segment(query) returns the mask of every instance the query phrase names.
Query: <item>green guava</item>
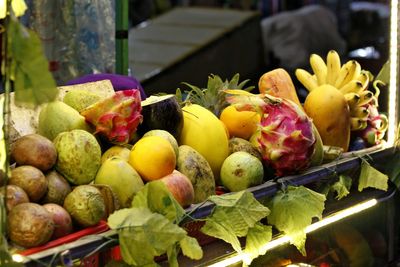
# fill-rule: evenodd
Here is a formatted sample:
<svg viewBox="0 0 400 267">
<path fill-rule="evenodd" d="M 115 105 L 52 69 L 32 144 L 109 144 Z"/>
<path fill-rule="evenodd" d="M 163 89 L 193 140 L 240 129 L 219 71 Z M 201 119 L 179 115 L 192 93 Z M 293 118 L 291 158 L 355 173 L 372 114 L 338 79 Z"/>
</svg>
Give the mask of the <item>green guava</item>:
<svg viewBox="0 0 400 267">
<path fill-rule="evenodd" d="M 263 166 L 260 160 L 256 157 L 246 152 L 241 151 L 235 152 L 228 156 L 224 161 L 222 165 L 220 173 L 220 177 L 222 185 L 232 192 L 244 190 L 250 187 L 258 185 L 262 183 L 264 175 Z"/>
</svg>

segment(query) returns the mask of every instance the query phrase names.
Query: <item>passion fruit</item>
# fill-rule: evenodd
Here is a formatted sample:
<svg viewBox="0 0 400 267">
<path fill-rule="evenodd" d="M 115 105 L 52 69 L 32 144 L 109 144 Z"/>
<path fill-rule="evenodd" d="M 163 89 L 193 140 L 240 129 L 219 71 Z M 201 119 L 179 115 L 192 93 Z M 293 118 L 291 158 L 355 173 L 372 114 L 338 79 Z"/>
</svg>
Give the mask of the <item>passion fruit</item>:
<svg viewBox="0 0 400 267">
<path fill-rule="evenodd" d="M 38 134 L 29 134 L 18 138 L 15 142 L 11 144 L 11 156 L 15 161 L 19 165 L 30 165 L 35 167 L 39 169 L 44 172 L 48 170 L 53 167 L 56 162 L 57 157 L 57 153 L 54 145 L 52 141 L 45 137 Z"/>
<path fill-rule="evenodd" d="M 46 178 L 48 183 L 48 189 L 42 200 L 42 203 L 54 203 L 59 205 L 63 205 L 65 197 L 69 194 L 72 190 L 70 185 L 64 177 L 56 171 L 52 171 L 46 174 Z"/>
<path fill-rule="evenodd" d="M 8 235 L 11 241 L 20 246 L 27 248 L 39 246 L 44 244 L 50 240 L 54 230 L 54 223 L 51 214 L 41 205 L 34 203 L 23 203 L 14 207 L 8 214 Z"/>
<path fill-rule="evenodd" d="M 1 189 L 0 187 L 0 195 L 4 195 L 4 189 L 6 189 L 6 204 L 7 212 L 8 212 L 14 207 L 19 204 L 29 202 L 29 198 L 25 191 L 20 187 L 15 185 L 7 185 L 6 188 L 2 187 Z"/>
<path fill-rule="evenodd" d="M 26 192 L 29 197 L 30 201 L 35 202 L 39 201 L 43 197 L 47 190 L 47 181 L 42 171 L 35 167 L 27 165 L 17 167 L 11 171 L 11 176 L 9 180 L 9 184 L 18 186 L 22 188 Z"/>
<path fill-rule="evenodd" d="M 56 239 L 67 235 L 71 233 L 72 233 L 73 229 L 72 220 L 70 214 L 61 206 L 57 204 L 51 203 L 47 203 L 49 204 L 44 204 L 43 207 L 51 214 L 55 227 L 51 239 Z"/>
</svg>

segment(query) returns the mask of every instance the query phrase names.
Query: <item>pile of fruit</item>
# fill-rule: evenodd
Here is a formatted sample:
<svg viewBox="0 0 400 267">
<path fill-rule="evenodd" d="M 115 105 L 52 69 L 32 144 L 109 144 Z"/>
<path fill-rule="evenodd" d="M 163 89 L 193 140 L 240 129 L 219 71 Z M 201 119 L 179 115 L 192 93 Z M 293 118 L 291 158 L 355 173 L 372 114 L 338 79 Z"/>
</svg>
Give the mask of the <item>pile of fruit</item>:
<svg viewBox="0 0 400 267">
<path fill-rule="evenodd" d="M 189 90 L 161 96 L 153 95 L 141 101 L 138 89 L 115 92 L 111 97 L 82 90 L 72 90 L 66 93 L 62 100 L 46 104 L 40 109 L 37 132 L 19 137 L 11 146 L 12 167 L 11 176 L 6 186 L 9 229 L 8 237 L 14 244 L 24 247 L 34 247 L 68 234 L 77 229 L 97 224 L 117 209 L 130 207 L 135 194 L 147 183 L 160 179 L 182 207 L 205 201 L 209 196 L 216 194 L 216 188 L 221 187 L 228 191 L 240 191 L 260 184 L 275 177 L 298 173 L 323 162 L 327 147 L 337 147 L 343 152 L 348 152 L 351 138 L 360 137 L 367 146 L 382 142 L 387 125 L 386 117 L 377 111 L 379 90 L 369 91 L 370 76 L 354 60 L 342 65 L 335 51 L 328 53 L 327 64 L 318 56 L 313 54 L 310 59 L 315 76 L 303 70 L 297 70 L 296 75 L 310 92 L 302 106 L 290 76 L 284 69 L 276 69 L 266 73 L 259 80 L 259 94 L 252 94 L 253 87 L 244 88 L 248 80 L 239 83 L 239 74 L 226 81 L 215 75 L 210 75 L 206 89 L 187 84 Z"/>
</svg>

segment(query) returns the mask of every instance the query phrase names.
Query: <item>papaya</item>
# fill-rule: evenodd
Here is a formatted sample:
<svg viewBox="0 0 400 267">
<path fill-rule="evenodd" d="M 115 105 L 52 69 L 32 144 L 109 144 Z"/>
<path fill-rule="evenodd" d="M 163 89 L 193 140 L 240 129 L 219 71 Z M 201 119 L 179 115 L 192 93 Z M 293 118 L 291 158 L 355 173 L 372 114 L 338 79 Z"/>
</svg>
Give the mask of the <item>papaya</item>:
<svg viewBox="0 0 400 267">
<path fill-rule="evenodd" d="M 290 76 L 287 71 L 282 68 L 278 68 L 265 73 L 260 77 L 258 85 L 260 93 L 263 94 L 268 94 L 273 96 L 282 98 L 290 100 L 294 102 L 301 107 L 301 103 L 300 102 L 294 85 Z"/>
<path fill-rule="evenodd" d="M 178 141 L 179 145 L 187 145 L 191 147 L 201 154 L 208 162 L 214 174 L 214 178 L 218 181 L 219 177 L 220 169 L 224 160 L 229 154 L 228 137 L 223 123 L 209 110 L 197 104 L 188 104 L 182 108 L 184 121 L 182 130 Z"/>
<path fill-rule="evenodd" d="M 313 122 L 317 129 L 322 139 L 323 145 L 339 147 L 343 149 L 344 152 L 348 151 L 350 140 L 350 111 L 346 100 L 343 94 L 334 87 L 328 84 L 324 84 L 310 92 L 307 96 L 304 103 L 304 109 L 308 116 L 312 118 Z"/>
</svg>

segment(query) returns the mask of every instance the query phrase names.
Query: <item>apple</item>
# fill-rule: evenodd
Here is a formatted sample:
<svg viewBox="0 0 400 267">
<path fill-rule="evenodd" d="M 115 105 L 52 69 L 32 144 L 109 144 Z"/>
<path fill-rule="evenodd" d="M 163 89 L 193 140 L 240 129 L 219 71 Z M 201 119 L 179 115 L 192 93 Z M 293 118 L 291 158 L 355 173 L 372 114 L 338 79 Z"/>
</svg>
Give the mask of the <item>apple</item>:
<svg viewBox="0 0 400 267">
<path fill-rule="evenodd" d="M 175 169 L 172 173 L 160 179 L 166 186 L 170 192 L 182 207 L 186 207 L 190 205 L 194 202 L 194 189 L 192 184 L 188 177 Z"/>
<path fill-rule="evenodd" d="M 53 234 L 51 238 L 52 239 L 56 239 L 67 235 L 71 233 L 72 233 L 73 229 L 72 224 L 72 220 L 70 214 L 61 206 L 57 204 L 53 203 L 48 203 L 43 205 L 43 206 L 51 215 L 55 225 Z"/>
</svg>

